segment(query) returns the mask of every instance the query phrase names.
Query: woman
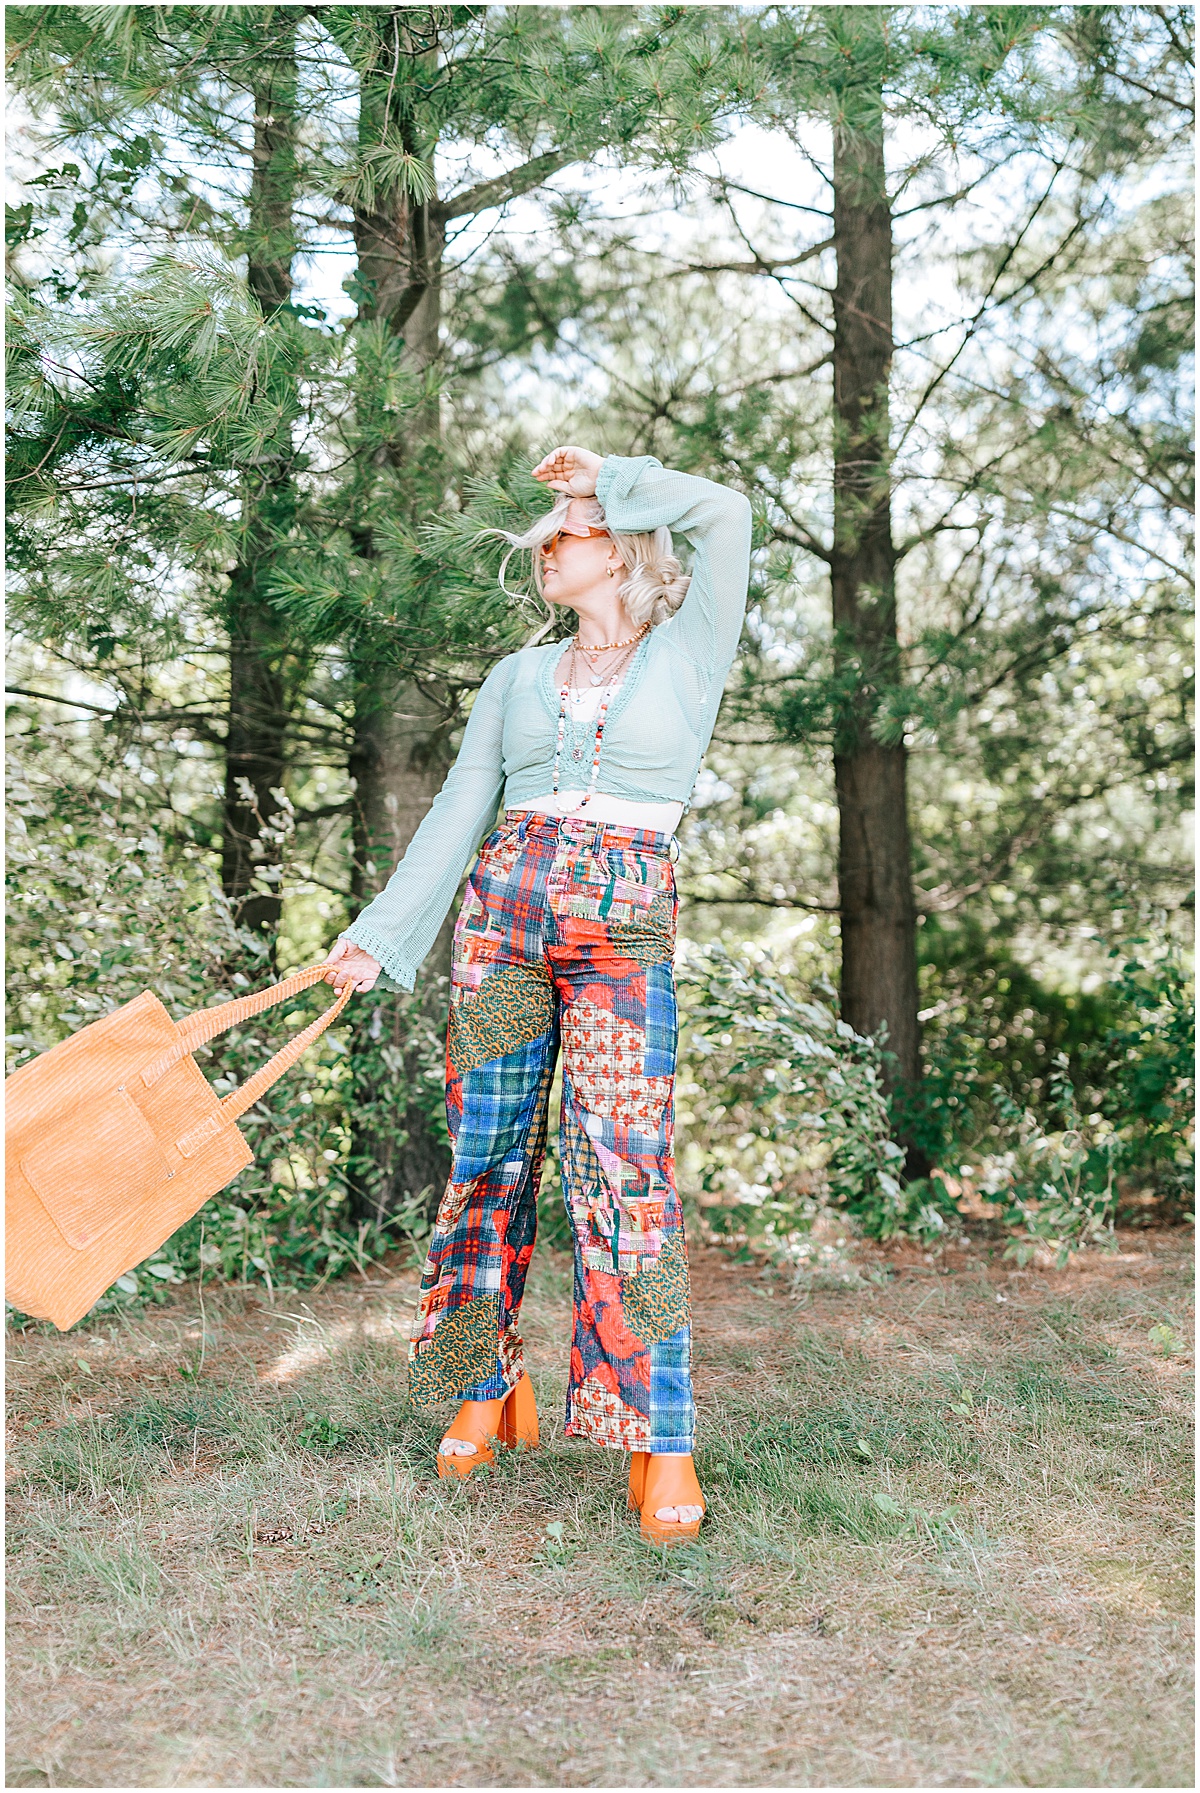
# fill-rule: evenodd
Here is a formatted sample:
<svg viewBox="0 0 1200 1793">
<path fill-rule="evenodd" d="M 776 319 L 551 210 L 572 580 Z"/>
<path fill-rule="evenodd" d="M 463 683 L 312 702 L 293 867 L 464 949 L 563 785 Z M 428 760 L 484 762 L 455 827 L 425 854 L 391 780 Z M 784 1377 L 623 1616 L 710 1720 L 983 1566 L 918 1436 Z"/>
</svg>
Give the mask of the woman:
<svg viewBox="0 0 1200 1793">
<path fill-rule="evenodd" d="M 550 511 L 512 545 L 533 550 L 536 584 L 549 603 L 577 613 L 576 635 L 505 657 L 479 689 L 456 763 L 385 890 L 362 912 L 328 955 L 329 982 L 368 991 L 382 974 L 409 990 L 504 790 L 505 816 L 480 845 L 455 930 L 447 1050 L 447 1106 L 454 1151 L 450 1180 L 435 1221 L 409 1356 L 412 1397 L 425 1405 L 456 1397 L 462 1404 L 439 1449 L 439 1474 L 463 1476 L 493 1458 L 489 1440 L 536 1442 L 536 1417 L 516 1321 L 533 1244 L 550 1086 L 560 1043 L 564 1054 L 561 1150 L 564 1195 L 575 1234 L 574 1330 L 565 1433 L 631 1452 L 630 1496 L 646 1536 L 663 1543 L 697 1535 L 705 1504 L 694 1471 L 688 1264 L 672 1156 L 676 1013 L 672 965 L 677 905 L 671 847 L 710 736 L 743 621 L 750 549 L 750 509 L 745 497 L 647 458 L 602 457 L 569 445 L 547 455 L 533 475 L 560 495 Z M 689 581 L 671 551 L 671 528 L 692 542 L 695 565 Z"/>
</svg>

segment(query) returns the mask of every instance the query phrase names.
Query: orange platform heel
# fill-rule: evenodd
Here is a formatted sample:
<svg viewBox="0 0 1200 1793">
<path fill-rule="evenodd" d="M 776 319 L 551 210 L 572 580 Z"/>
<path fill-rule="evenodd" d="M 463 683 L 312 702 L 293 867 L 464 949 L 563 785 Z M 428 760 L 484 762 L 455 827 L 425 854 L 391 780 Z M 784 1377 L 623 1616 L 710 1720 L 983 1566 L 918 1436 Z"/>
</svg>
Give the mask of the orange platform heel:
<svg viewBox="0 0 1200 1793">
<path fill-rule="evenodd" d="M 483 1466 L 494 1462 L 493 1440 L 509 1448 L 522 1444 L 535 1447 L 539 1442 L 536 1403 L 532 1382 L 526 1372 L 502 1400 L 464 1404 L 442 1438 L 474 1443 L 476 1452 L 466 1455 L 446 1455 L 439 1449 L 437 1461 L 439 1479 L 464 1479 Z"/>
<path fill-rule="evenodd" d="M 706 1504 L 696 1476 L 692 1456 L 660 1455 L 652 1457 L 648 1452 L 632 1452 L 630 1462 L 628 1507 L 639 1512 L 641 1536 L 657 1545 L 697 1539 L 702 1519 L 686 1522 L 658 1520 L 655 1516 L 657 1509 L 664 1507 L 700 1506 L 703 1510 Z"/>
<path fill-rule="evenodd" d="M 505 1400 L 501 1413 L 500 1442 L 508 1448 L 515 1448 L 520 1444 L 535 1448 L 539 1443 L 538 1419 L 533 1385 L 527 1373 L 524 1372 Z"/>
</svg>

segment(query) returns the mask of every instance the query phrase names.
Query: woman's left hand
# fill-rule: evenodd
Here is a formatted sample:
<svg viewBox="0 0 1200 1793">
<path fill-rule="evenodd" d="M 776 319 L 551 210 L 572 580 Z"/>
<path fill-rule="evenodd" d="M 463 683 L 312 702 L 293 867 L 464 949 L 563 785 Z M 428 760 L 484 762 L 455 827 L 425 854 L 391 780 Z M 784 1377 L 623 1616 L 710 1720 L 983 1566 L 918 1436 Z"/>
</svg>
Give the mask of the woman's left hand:
<svg viewBox="0 0 1200 1793">
<path fill-rule="evenodd" d="M 561 446 L 552 451 L 533 470 L 533 477 L 555 490 L 576 497 L 588 497 L 595 495 L 597 478 L 602 464 L 602 457 L 586 449 L 572 446 Z"/>
</svg>

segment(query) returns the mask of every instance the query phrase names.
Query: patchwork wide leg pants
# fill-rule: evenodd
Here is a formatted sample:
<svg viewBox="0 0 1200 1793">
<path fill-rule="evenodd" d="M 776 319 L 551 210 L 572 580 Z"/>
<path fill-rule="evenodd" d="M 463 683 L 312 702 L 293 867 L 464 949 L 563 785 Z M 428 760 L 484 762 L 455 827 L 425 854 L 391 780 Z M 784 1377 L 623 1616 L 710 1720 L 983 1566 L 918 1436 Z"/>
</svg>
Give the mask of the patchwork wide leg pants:
<svg viewBox="0 0 1200 1793">
<path fill-rule="evenodd" d="M 418 1403 L 500 1397 L 524 1369 L 519 1310 L 534 1240 L 552 1078 L 561 1044 L 563 1071 L 560 1148 L 564 1197 L 575 1240 L 574 1315 L 565 1433 L 616 1449 L 690 1454 L 694 1435 L 687 1256 L 673 1161 L 673 1089 L 677 1032 L 673 961 L 677 899 L 668 836 L 611 824 L 512 810 L 481 847 L 456 925 L 447 1047 L 447 1108 L 455 1156 L 432 1234 L 410 1350 L 410 1385 Z"/>
</svg>

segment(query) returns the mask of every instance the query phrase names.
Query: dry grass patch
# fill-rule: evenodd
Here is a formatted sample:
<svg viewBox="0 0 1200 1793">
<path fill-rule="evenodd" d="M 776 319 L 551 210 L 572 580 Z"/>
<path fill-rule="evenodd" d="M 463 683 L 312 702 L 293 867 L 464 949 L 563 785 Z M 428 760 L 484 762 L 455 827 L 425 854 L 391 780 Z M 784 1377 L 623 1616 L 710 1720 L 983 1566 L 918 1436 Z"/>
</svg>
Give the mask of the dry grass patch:
<svg viewBox="0 0 1200 1793">
<path fill-rule="evenodd" d="M 410 1272 L 266 1304 L 233 1291 L 189 1293 L 168 1309 L 53 1336 L 30 1329 L 10 1342 L 9 1785 L 1187 1785 L 1189 1772 L 1187 1239 L 1160 1233 L 1061 1273 L 1014 1272 L 979 1255 L 932 1260 L 910 1250 L 879 1254 L 881 1285 L 795 1296 L 784 1281 L 702 1250 L 695 1265 L 702 1473 L 711 1506 L 702 1544 L 657 1554 L 641 1544 L 624 1511 L 623 1460 L 561 1439 L 570 1265 L 542 1252 L 531 1277 L 525 1320 L 548 1448 L 504 1458 L 486 1482 L 443 1486 L 433 1472 L 439 1425 L 409 1407 L 397 1342 L 415 1294 Z"/>
</svg>

